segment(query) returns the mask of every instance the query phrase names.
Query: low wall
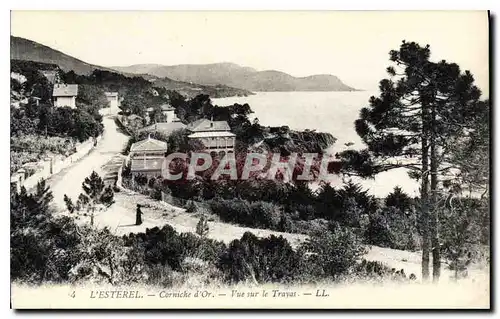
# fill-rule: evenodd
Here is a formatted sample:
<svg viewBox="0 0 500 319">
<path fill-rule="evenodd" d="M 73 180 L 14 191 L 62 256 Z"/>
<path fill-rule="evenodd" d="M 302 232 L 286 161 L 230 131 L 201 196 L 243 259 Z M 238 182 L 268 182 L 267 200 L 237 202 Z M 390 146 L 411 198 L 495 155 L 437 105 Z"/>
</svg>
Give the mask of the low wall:
<svg viewBox="0 0 500 319">
<path fill-rule="evenodd" d="M 130 136 L 134 135 L 133 134 L 133 132 L 124 124 L 122 120 L 123 116 L 118 115 L 118 116 L 115 117 L 115 122 L 120 129 Z"/>
<path fill-rule="evenodd" d="M 94 147 L 94 139 L 90 139 L 82 143 L 77 143 L 75 147 L 77 151 L 71 155 L 67 157 L 60 155 L 56 155 L 48 158 L 40 163 L 42 169 L 38 171 L 34 174 L 25 179 L 22 185 L 28 190 L 36 186 L 39 181 L 43 179 L 47 179 L 51 176 L 58 173 L 64 169 L 68 167 L 88 154 Z M 100 142 L 101 136 L 97 137 L 97 142 Z M 52 163 L 52 171 L 51 168 L 51 161 Z"/>
</svg>

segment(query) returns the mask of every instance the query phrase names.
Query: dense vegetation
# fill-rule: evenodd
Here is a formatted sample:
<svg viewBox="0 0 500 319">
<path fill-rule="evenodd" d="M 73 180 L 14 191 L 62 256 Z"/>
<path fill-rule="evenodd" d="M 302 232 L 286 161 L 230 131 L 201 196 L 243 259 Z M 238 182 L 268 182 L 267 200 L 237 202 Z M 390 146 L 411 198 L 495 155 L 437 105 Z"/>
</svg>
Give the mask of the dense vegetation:
<svg viewBox="0 0 500 319">
<path fill-rule="evenodd" d="M 184 285 L 188 280 L 196 285 L 234 283 L 245 281 L 260 283 L 291 283 L 321 281 L 335 281 L 358 275 L 382 279 L 391 275 L 383 265 L 362 260 L 364 251 L 357 235 L 347 228 L 338 228 L 333 232 L 313 237 L 297 249 L 293 249 L 284 237 L 258 238 L 250 233 L 245 233 L 242 238 L 233 240 L 229 245 L 190 233 L 178 233 L 168 225 L 147 229 L 145 233 L 132 234 L 121 237 L 114 236 L 108 228 L 96 229 L 90 226 L 78 226 L 72 217 L 55 217 L 50 207 L 51 193 L 42 181 L 31 195 L 24 190 L 11 196 L 11 276 L 13 280 L 32 283 L 71 283 L 86 282 L 105 283 L 117 285 L 139 283 L 167 287 Z"/>
<path fill-rule="evenodd" d="M 314 192 L 305 184 L 284 183 L 278 180 L 216 181 L 196 179 L 179 182 L 166 181 L 160 177 L 148 179 L 142 176 L 136 177 L 134 186 L 130 181 L 129 170 L 124 169 L 124 184 L 159 201 L 162 192 L 184 200 L 188 212 L 204 211 L 217 216 L 222 221 L 248 227 L 267 229 L 292 233 L 315 234 L 327 231 L 330 223 L 334 222 L 354 230 L 366 244 L 405 250 L 421 250 L 421 237 L 422 227 L 419 207 L 420 199 L 410 197 L 398 187 L 384 199 L 378 199 L 371 195 L 358 184 L 348 182 L 337 189 L 325 183 Z M 473 229 L 489 229 L 489 208 L 485 199 L 469 198 L 468 202 L 473 204 L 475 208 L 467 220 L 467 227 Z M 489 244 L 489 233 L 484 230 L 481 234 L 472 236 L 471 247 Z"/>
</svg>

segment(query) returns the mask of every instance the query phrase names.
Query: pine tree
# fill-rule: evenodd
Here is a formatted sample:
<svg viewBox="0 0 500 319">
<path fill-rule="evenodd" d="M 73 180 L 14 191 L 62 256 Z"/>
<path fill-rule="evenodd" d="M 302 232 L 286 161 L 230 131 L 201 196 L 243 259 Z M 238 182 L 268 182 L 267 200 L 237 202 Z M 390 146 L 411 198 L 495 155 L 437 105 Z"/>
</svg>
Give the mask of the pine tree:
<svg viewBox="0 0 500 319">
<path fill-rule="evenodd" d="M 394 207 L 398 209 L 403 213 L 408 213 L 411 209 L 413 204 L 412 203 L 412 199 L 404 192 L 403 191 L 401 187 L 397 186 L 396 186 L 393 191 L 392 193 L 388 194 L 385 200 L 385 205 L 388 207 Z"/>
<path fill-rule="evenodd" d="M 90 213 L 91 225 L 93 224 L 94 215 L 95 211 L 100 204 L 106 207 L 106 208 L 111 206 L 114 202 L 114 192 L 111 186 L 105 187 L 104 181 L 94 170 L 91 175 L 85 178 L 84 182 L 82 184 L 82 188 L 84 192 L 79 195 L 76 205 L 76 210 L 84 209 Z M 68 203 L 65 195 L 65 201 L 68 206 Z"/>
<path fill-rule="evenodd" d="M 200 237 L 204 238 L 208 235 L 209 229 L 208 222 L 205 216 L 203 214 L 200 218 L 200 219 L 196 226 L 196 232 Z"/>
<path fill-rule="evenodd" d="M 64 201 L 68 211 L 71 213 L 73 213 L 75 210 L 75 205 L 74 205 L 72 200 L 65 194 L 64 195 Z"/>
<path fill-rule="evenodd" d="M 380 97 L 370 97 L 370 106 L 361 110 L 360 117 L 355 123 L 356 131 L 368 147 L 361 151 L 348 150 L 338 155 L 344 160 L 343 171 L 347 173 L 353 173 L 366 177 L 385 171 L 397 168 L 407 168 L 411 177 L 421 181 L 420 195 L 420 204 L 422 223 L 422 279 L 427 280 L 429 276 L 429 255 L 432 248 L 433 260 L 433 280 L 438 281 L 440 273 L 440 246 L 438 232 L 439 223 L 437 203 L 439 194 L 439 180 L 456 167 L 448 162 L 452 153 L 450 143 L 460 137 L 471 128 L 471 120 L 481 109 L 480 101 L 481 91 L 473 84 L 474 80 L 469 71 L 462 73 L 458 65 L 444 61 L 436 63 L 430 61 L 430 46 L 421 47 L 418 43 L 403 41 L 400 49 L 390 51 L 390 60 L 396 65 L 388 67 L 387 71 L 391 78 L 380 80 Z"/>
</svg>

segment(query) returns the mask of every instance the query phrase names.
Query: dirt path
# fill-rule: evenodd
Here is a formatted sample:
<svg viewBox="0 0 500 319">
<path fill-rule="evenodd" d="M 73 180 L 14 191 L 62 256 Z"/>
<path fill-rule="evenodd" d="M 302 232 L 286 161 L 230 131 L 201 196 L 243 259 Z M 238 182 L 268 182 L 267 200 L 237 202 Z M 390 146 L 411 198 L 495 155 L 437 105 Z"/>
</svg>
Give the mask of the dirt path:
<svg viewBox="0 0 500 319">
<path fill-rule="evenodd" d="M 51 188 L 54 198 L 54 203 L 58 210 L 65 209 L 65 205 L 63 200 L 65 193 L 75 201 L 82 190 L 81 185 L 85 178 L 89 176 L 94 170 L 102 176 L 104 175 L 102 167 L 112 159 L 115 155 L 120 153 L 128 140 L 127 136 L 120 132 L 117 128 L 113 118 L 109 117 L 103 118 L 104 132 L 102 137 L 98 144 L 89 154 L 62 171 L 48 179 L 48 184 Z"/>
</svg>

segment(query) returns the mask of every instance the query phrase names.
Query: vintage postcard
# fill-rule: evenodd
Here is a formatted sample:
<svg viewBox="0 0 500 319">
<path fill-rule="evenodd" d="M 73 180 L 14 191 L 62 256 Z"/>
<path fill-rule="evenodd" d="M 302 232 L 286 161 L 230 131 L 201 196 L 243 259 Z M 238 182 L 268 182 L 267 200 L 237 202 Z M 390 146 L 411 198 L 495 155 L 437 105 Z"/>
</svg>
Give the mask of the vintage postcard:
<svg viewBox="0 0 500 319">
<path fill-rule="evenodd" d="M 481 11 L 11 11 L 10 50 L 10 230 L 11 306 L 15 309 L 122 309 L 126 308 L 159 309 L 490 309 L 490 153 L 489 12 Z"/>
</svg>

